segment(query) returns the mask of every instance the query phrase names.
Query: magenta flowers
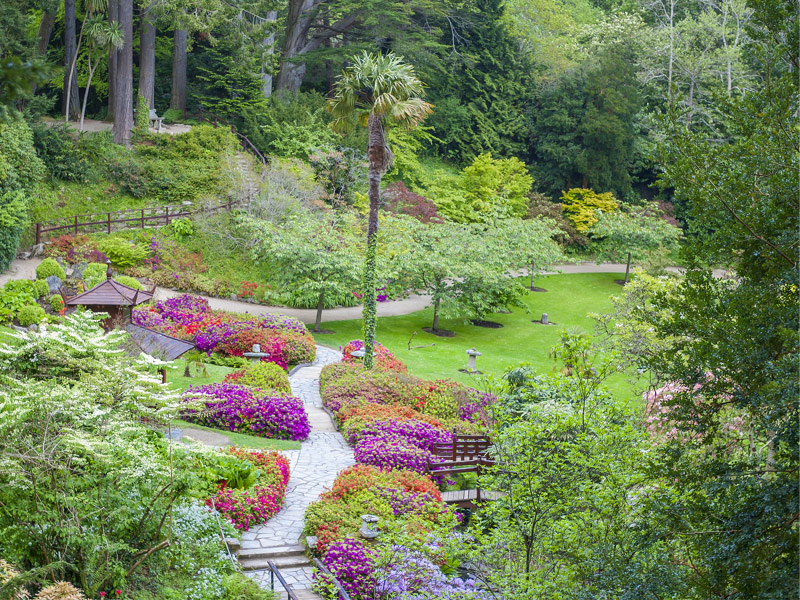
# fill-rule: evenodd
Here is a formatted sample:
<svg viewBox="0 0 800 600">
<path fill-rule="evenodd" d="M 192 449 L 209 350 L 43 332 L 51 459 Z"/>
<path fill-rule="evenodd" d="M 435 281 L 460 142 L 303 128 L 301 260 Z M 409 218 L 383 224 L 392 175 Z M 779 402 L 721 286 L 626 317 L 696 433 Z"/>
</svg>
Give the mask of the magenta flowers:
<svg viewBox="0 0 800 600">
<path fill-rule="evenodd" d="M 189 388 L 184 395 L 184 402 L 202 400 L 206 409 L 189 408 L 180 413 L 183 419 L 203 425 L 265 437 L 295 440 L 307 439 L 310 429 L 309 421 L 301 400 L 292 396 L 263 391 L 258 388 L 222 383 L 213 384 Z"/>
</svg>

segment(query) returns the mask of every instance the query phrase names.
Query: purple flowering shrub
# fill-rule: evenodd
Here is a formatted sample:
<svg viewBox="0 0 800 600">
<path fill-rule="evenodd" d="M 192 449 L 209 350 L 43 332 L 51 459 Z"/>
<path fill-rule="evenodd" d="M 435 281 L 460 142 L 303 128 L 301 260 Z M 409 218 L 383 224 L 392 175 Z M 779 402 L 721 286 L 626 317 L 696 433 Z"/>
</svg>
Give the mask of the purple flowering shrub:
<svg viewBox="0 0 800 600">
<path fill-rule="evenodd" d="M 386 434 L 379 437 L 370 437 L 362 439 L 356 446 L 354 450 L 355 459 L 358 463 L 371 465 L 390 470 L 404 469 L 421 473 L 425 471 L 426 465 L 431 455 L 430 451 L 421 448 L 413 443 L 410 439 L 398 434 Z"/>
<path fill-rule="evenodd" d="M 487 600 L 493 597 L 489 591 L 478 589 L 474 579 L 465 580 L 457 577 L 449 578 L 443 573 L 441 568 L 430 559 L 424 552 L 393 544 L 390 548 L 384 549 L 381 563 L 386 564 L 375 575 L 375 597 L 407 600 L 439 599 L 456 600 L 466 599 L 473 600 Z"/>
<path fill-rule="evenodd" d="M 377 552 L 356 539 L 346 538 L 332 544 L 324 556 L 322 562 L 337 579 L 353 599 L 365 598 L 372 598 L 375 587 L 375 580 L 373 574 L 373 565 Z M 318 584 L 326 582 L 326 576 L 318 572 L 315 576 Z"/>
<path fill-rule="evenodd" d="M 225 383 L 216 383 L 197 387 L 191 387 L 184 393 L 183 400 L 187 402 L 203 401 L 206 409 L 187 408 L 180 413 L 182 419 L 202 425 L 264 437 L 295 440 L 307 439 L 310 429 L 308 418 L 300 399 L 277 392 L 265 392 L 258 388 Z"/>
</svg>

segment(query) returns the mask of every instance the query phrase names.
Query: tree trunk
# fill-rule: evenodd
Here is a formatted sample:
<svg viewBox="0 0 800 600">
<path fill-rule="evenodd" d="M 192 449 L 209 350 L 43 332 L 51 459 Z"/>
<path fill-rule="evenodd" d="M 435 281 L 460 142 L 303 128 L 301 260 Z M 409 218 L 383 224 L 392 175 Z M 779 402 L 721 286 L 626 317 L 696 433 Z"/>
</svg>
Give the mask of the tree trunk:
<svg viewBox="0 0 800 600">
<path fill-rule="evenodd" d="M 270 97 L 273 89 L 273 77 L 271 69 L 271 58 L 274 53 L 275 34 L 274 29 L 264 41 L 264 45 L 266 54 L 262 68 L 262 89 L 265 97 Z M 274 23 L 277 19 L 277 11 L 267 11 L 266 20 Z"/>
<path fill-rule="evenodd" d="M 432 328 L 433 331 L 438 331 L 439 327 L 439 313 L 440 299 L 437 298 L 434 302 L 434 312 Z"/>
<path fill-rule="evenodd" d="M 321 292 L 319 296 L 316 315 L 315 326 L 313 331 L 317 334 L 320 330 L 321 324 L 322 314 L 324 303 L 324 292 Z"/>
<path fill-rule="evenodd" d="M 187 65 L 187 30 L 174 30 L 172 82 L 170 105 L 171 109 L 186 110 Z"/>
<path fill-rule="evenodd" d="M 62 109 L 66 120 L 76 120 L 80 111 L 79 102 L 79 93 L 77 81 L 77 69 L 75 65 L 75 60 L 77 51 L 76 28 L 76 7 L 75 0 L 65 0 L 64 4 L 65 18 L 64 43 L 65 47 L 65 66 L 64 87 Z"/>
<path fill-rule="evenodd" d="M 631 263 L 631 254 L 629 251 L 627 254 L 627 261 L 624 282 L 626 284 L 628 283 L 630 267 Z"/>
<path fill-rule="evenodd" d="M 53 28 L 56 15 L 54 11 L 44 11 L 41 18 L 37 34 L 37 55 L 42 56 L 46 54 Z M 37 85 L 35 82 L 32 87 L 32 93 L 36 93 Z"/>
<path fill-rule="evenodd" d="M 364 276 L 363 326 L 364 330 L 364 348 L 365 352 L 364 367 L 371 370 L 373 362 L 373 351 L 377 313 L 376 288 L 376 264 L 378 225 L 378 213 L 380 197 L 379 188 L 382 174 L 386 169 L 387 160 L 386 155 L 387 148 L 381 121 L 377 116 L 370 114 L 368 121 L 369 194 L 369 211 L 366 256 Z"/>
<path fill-rule="evenodd" d="M 535 283 L 534 279 L 535 275 L 535 262 L 531 260 L 530 281 L 531 279 L 530 288 L 532 291 L 535 290 Z"/>
<path fill-rule="evenodd" d="M 147 103 L 149 109 L 154 108 L 154 80 L 155 58 L 155 44 L 156 32 L 150 12 L 151 7 L 147 7 L 142 16 L 140 35 L 139 78 L 138 93 L 142 95 Z"/>
<path fill-rule="evenodd" d="M 109 83 L 108 90 L 108 105 L 106 121 L 113 121 L 115 112 L 115 101 L 116 91 L 114 83 L 116 79 L 116 67 L 118 51 L 111 45 L 109 49 L 108 66 L 108 79 Z M 108 13 L 109 23 L 112 24 L 118 21 L 119 9 L 119 0 L 109 0 L 108 5 Z"/>
<path fill-rule="evenodd" d="M 119 0 L 118 9 L 118 18 L 123 35 L 123 45 L 116 53 L 116 71 L 114 81 L 115 94 L 114 107 L 113 137 L 115 143 L 127 146 L 131 144 L 131 133 L 134 124 L 133 117 L 133 85 L 132 81 L 133 57 L 133 0 Z"/>
<path fill-rule="evenodd" d="M 96 66 L 92 67 L 91 54 L 89 54 L 88 61 L 88 76 L 86 85 L 84 93 L 84 97 L 81 109 L 80 118 L 79 131 L 83 131 L 84 127 L 85 114 L 88 101 L 89 92 L 92 79 L 97 67 Z"/>
<path fill-rule="evenodd" d="M 281 63 L 277 85 L 277 91 L 289 91 L 296 93 L 301 86 L 305 73 L 306 67 L 305 63 L 286 61 L 299 55 L 302 51 L 315 11 L 321 0 L 290 0 L 287 17 L 286 29 L 282 54 L 283 61 Z"/>
</svg>

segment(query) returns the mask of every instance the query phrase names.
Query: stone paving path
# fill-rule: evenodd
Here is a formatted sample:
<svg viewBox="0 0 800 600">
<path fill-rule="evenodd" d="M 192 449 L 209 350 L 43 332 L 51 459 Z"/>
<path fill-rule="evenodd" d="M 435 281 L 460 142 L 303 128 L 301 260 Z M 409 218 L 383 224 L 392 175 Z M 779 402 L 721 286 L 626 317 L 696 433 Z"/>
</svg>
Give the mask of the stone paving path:
<svg viewBox="0 0 800 600">
<path fill-rule="evenodd" d="M 311 425 L 311 432 L 307 441 L 303 442 L 299 451 L 285 451 L 291 462 L 290 478 L 283 509 L 269 521 L 244 533 L 242 537 L 242 550 L 295 546 L 302 537 L 305 508 L 317 499 L 322 492 L 330 488 L 337 474 L 343 469 L 354 464 L 352 450 L 335 427 L 329 416 L 322 408 L 322 402 L 319 391 L 319 375 L 323 366 L 341 360 L 341 353 L 318 345 L 317 357 L 312 366 L 299 369 L 290 379 L 293 394 L 303 400 Z M 293 568 L 281 568 L 281 574 L 294 589 L 310 589 L 312 569 L 306 566 Z M 267 569 L 247 573 L 265 587 L 269 587 L 270 575 Z"/>
</svg>

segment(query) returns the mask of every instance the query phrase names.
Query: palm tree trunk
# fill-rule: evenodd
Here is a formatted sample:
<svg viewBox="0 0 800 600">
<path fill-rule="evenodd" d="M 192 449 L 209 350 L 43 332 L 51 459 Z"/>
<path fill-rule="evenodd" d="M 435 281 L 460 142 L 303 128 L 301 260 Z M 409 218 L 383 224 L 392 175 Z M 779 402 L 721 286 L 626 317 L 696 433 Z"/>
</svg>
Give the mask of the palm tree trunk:
<svg viewBox="0 0 800 600">
<path fill-rule="evenodd" d="M 369 211 L 367 241 L 363 287 L 363 331 L 365 355 L 364 360 L 364 366 L 368 369 L 372 369 L 377 312 L 376 289 L 376 262 L 378 229 L 379 189 L 385 159 L 384 154 L 386 146 L 383 128 L 379 118 L 371 114 L 368 123 L 369 191 Z"/>
</svg>

